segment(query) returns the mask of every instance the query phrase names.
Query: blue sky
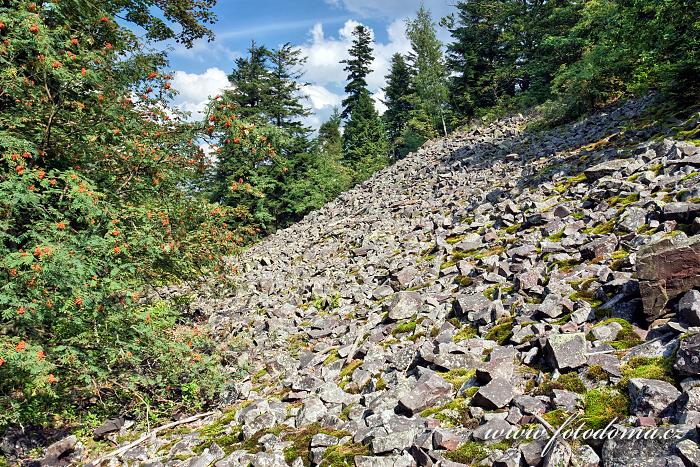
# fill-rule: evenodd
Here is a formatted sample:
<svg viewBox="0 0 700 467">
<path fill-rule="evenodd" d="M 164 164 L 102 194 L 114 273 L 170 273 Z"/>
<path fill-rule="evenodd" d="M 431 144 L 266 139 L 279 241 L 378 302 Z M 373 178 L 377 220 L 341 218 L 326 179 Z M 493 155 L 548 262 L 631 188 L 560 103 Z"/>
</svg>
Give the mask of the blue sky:
<svg viewBox="0 0 700 467">
<path fill-rule="evenodd" d="M 227 85 L 226 75 L 232 70 L 234 59 L 244 53 L 252 40 L 272 48 L 289 41 L 300 47 L 308 60 L 304 80 L 310 84 L 305 90 L 308 104 L 314 114 L 306 123 L 316 128 L 342 100 L 345 74 L 339 61 L 345 58 L 352 39 L 350 33 L 356 24 L 361 23 L 372 29 L 375 37 L 375 70 L 368 80 L 371 93 L 379 100 L 391 57 L 396 52 L 406 53 L 410 47 L 405 35 L 405 19 L 413 15 L 422 0 L 220 0 L 215 9 L 219 20 L 213 27 L 217 37 L 214 42 L 199 41 L 191 50 L 174 44 L 170 53 L 171 68 L 175 70 L 174 87 L 180 92 L 173 104 L 196 115 L 210 95 L 215 95 Z M 423 0 L 436 19 L 451 12 L 453 0 Z M 442 30 L 441 37 L 446 40 L 449 36 Z"/>
</svg>

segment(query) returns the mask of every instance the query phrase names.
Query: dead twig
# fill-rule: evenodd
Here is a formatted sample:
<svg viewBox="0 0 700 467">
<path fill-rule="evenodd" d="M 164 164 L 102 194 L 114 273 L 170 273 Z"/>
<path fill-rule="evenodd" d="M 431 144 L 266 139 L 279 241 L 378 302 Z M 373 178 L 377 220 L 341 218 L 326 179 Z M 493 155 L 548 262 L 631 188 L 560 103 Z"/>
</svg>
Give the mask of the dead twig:
<svg viewBox="0 0 700 467">
<path fill-rule="evenodd" d="M 111 458 L 119 456 L 143 443 L 154 436 L 159 432 L 173 428 L 177 426 L 190 423 L 215 414 L 215 410 L 207 413 L 200 414 L 164 425 L 146 433 L 137 440 L 109 453 L 87 464 L 89 467 L 96 467 L 101 465 L 105 461 Z"/>
</svg>

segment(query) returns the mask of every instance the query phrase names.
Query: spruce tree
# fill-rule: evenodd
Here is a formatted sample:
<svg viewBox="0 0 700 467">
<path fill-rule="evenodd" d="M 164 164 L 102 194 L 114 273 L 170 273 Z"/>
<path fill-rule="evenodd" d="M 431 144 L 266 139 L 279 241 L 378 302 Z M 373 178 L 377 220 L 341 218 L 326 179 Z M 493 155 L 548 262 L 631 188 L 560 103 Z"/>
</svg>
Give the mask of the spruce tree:
<svg viewBox="0 0 700 467">
<path fill-rule="evenodd" d="M 417 97 L 418 114 L 422 118 L 427 117 L 432 120 L 433 128 L 447 135 L 447 129 L 445 115 L 448 98 L 448 77 L 443 55 L 441 42 L 437 37 L 436 26 L 431 17 L 430 11 L 421 5 L 414 20 L 407 21 L 407 34 L 412 46 L 412 50 L 409 55 L 409 60 L 413 73 L 412 83 Z"/>
<path fill-rule="evenodd" d="M 321 124 L 318 134 L 317 141 L 319 151 L 337 154 L 340 158 L 342 154 L 342 135 L 340 129 L 342 120 L 339 109 L 336 107 L 328 120 Z"/>
<path fill-rule="evenodd" d="M 387 85 L 384 89 L 385 95 L 384 103 L 387 107 L 384 117 L 388 141 L 390 148 L 390 153 L 393 158 L 399 158 L 406 154 L 406 150 L 403 138 L 403 135 L 413 107 L 410 99 L 412 91 L 410 85 L 412 78 L 410 70 L 403 55 L 398 53 L 393 55 L 391 63 L 391 68 L 389 73 L 386 77 Z"/>
<path fill-rule="evenodd" d="M 303 94 L 302 89 L 305 84 L 301 80 L 304 75 L 303 67 L 308 59 L 302 56 L 302 51 L 288 43 L 278 49 L 271 51 L 269 55 L 270 59 L 270 99 L 269 112 L 272 123 L 278 127 L 290 129 L 297 132 L 300 127 L 299 118 L 310 115 L 309 109 L 305 107 L 301 101 Z"/>
<path fill-rule="evenodd" d="M 230 100 L 237 105 L 239 117 L 251 118 L 257 121 L 265 121 L 269 118 L 270 90 L 271 75 L 268 62 L 270 51 L 263 46 L 259 46 L 253 41 L 248 50 L 248 56 L 239 58 L 235 62 L 235 68 L 228 77 L 232 89 L 226 92 Z"/>
<path fill-rule="evenodd" d="M 582 42 L 575 32 L 582 4 L 571 0 L 551 0 L 544 2 L 525 2 L 518 0 L 472 0 L 457 2 L 457 16 L 449 18 L 444 23 L 450 30 L 454 39 L 448 47 L 448 64 L 452 77 L 450 84 L 450 104 L 455 113 L 470 116 L 480 110 L 498 105 L 503 107 L 515 105 L 525 107 L 542 102 L 550 96 L 551 84 L 557 72 L 568 69 L 569 65 L 579 58 L 583 49 Z M 593 28 L 585 27 L 587 33 Z M 601 24 L 605 23 L 610 19 L 604 19 Z"/>
<path fill-rule="evenodd" d="M 289 137 L 289 147 L 285 148 L 286 153 L 291 154 L 304 152 L 308 150 L 308 136 L 311 130 L 303 124 L 301 119 L 310 115 L 310 111 L 302 102 L 304 84 L 301 80 L 304 74 L 303 68 L 307 58 L 302 56 L 301 50 L 288 43 L 269 53 L 269 96 L 266 110 L 270 123 L 283 130 Z"/>
<path fill-rule="evenodd" d="M 339 110 L 335 109 L 329 120 L 325 121 L 319 129 L 312 156 L 307 167 L 302 176 L 295 178 L 290 184 L 288 197 L 291 211 L 298 218 L 312 210 L 318 208 L 350 187 L 352 183 L 351 171 L 342 162 L 342 136 L 340 131 L 341 119 Z"/>
<path fill-rule="evenodd" d="M 388 162 L 387 157 L 388 146 L 386 141 L 384 127 L 369 93 L 366 89 L 360 93 L 357 103 L 353 108 L 349 121 L 345 126 L 343 138 L 343 158 L 347 165 L 353 169 L 355 180 L 359 182 L 368 178 L 371 174 L 385 166 Z"/>
<path fill-rule="evenodd" d="M 342 118 L 345 119 L 350 116 L 361 95 L 367 88 L 366 78 L 372 71 L 370 67 L 374 60 L 372 46 L 372 38 L 371 31 L 363 25 L 358 25 L 353 32 L 354 37 L 352 46 L 349 51 L 351 58 L 340 62 L 346 64 L 344 70 L 348 72 L 348 82 L 345 88 L 345 92 L 347 96 L 342 103 L 343 107 Z"/>
<path fill-rule="evenodd" d="M 252 149 L 239 143 L 242 138 L 225 134 L 219 144 L 221 148 L 216 176 L 214 199 L 230 205 L 246 206 L 261 226 L 270 230 L 295 220 L 295 209 L 290 199 L 290 188 L 296 180 L 306 177 L 313 158 L 308 139 L 310 131 L 301 120 L 310 114 L 302 102 L 303 66 L 306 60 L 299 49 L 287 43 L 278 49 L 270 50 L 254 43 L 249 50 L 249 56 L 237 60 L 235 68 L 229 77 L 233 88 L 224 93 L 222 103 L 233 106 L 238 116 L 254 126 L 261 134 L 261 138 L 270 144 L 272 151 L 256 151 L 251 155 Z M 242 180 L 250 185 L 250 189 L 230 191 L 231 181 Z"/>
</svg>

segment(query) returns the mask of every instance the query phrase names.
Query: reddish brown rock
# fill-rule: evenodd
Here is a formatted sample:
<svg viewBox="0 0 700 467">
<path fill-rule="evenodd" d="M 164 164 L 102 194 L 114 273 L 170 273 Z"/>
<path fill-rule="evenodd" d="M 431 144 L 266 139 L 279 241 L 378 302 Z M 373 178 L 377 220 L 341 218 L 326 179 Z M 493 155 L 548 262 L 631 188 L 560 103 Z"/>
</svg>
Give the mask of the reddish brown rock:
<svg viewBox="0 0 700 467">
<path fill-rule="evenodd" d="M 667 238 L 655 243 L 646 246 L 639 251 L 637 261 L 637 274 L 640 284 L 640 291 L 642 298 L 646 320 L 650 323 L 663 314 L 666 303 L 693 288 L 700 286 L 700 235 L 687 238 Z"/>
</svg>

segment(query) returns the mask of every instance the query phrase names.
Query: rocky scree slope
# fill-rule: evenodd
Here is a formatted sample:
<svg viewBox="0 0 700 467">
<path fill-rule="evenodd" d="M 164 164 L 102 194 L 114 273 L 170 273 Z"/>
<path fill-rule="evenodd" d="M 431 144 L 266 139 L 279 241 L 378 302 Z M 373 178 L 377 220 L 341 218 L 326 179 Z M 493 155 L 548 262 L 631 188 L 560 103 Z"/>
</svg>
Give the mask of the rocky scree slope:
<svg viewBox="0 0 700 467">
<path fill-rule="evenodd" d="M 655 121 L 653 97 L 622 104 L 578 123 L 539 134 L 525 131 L 529 117 L 515 116 L 431 142 L 294 225 L 279 232 L 230 261 L 237 288 L 210 283 L 190 305 L 208 315 L 210 324 L 230 346 L 237 365 L 248 369 L 249 376 L 232 384 L 227 409 L 183 428 L 160 433 L 103 465 L 196 466 L 331 466 L 580 465 L 699 465 L 696 425 L 700 422 L 700 238 L 700 148 L 689 141 L 699 130 L 699 114 L 680 120 Z M 644 441 L 600 441 L 559 444 L 542 460 L 542 441 L 486 440 L 486 429 L 558 425 L 574 412 L 583 416 L 587 427 L 602 429 L 613 416 L 629 426 L 677 425 L 683 439 Z"/>
</svg>

